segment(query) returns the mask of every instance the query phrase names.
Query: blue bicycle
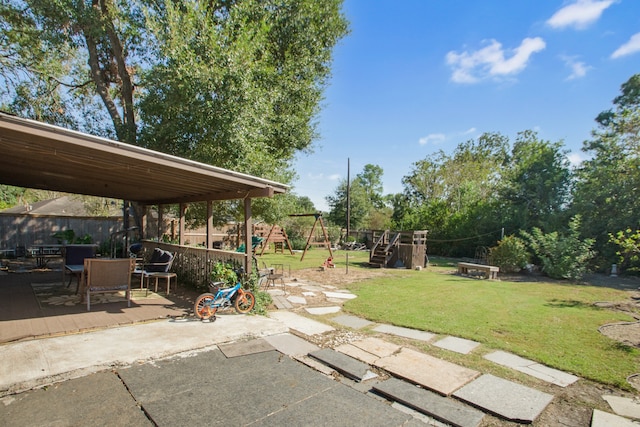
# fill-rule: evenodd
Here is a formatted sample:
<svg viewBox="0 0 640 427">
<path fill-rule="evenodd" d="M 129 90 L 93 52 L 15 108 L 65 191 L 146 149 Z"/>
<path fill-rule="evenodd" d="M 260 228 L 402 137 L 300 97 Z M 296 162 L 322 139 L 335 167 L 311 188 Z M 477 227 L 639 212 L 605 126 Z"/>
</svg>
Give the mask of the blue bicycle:
<svg viewBox="0 0 640 427">
<path fill-rule="evenodd" d="M 194 312 L 197 317 L 202 320 L 207 320 L 213 317 L 215 320 L 215 314 L 219 308 L 234 307 L 237 313 L 245 314 L 251 311 L 255 305 L 255 295 L 250 291 L 244 289 L 239 279 L 235 286 L 225 288 L 221 288 L 226 282 L 210 282 L 209 285 L 211 292 L 199 295 L 194 304 Z M 238 277 L 241 277 L 241 272 L 237 272 Z"/>
</svg>

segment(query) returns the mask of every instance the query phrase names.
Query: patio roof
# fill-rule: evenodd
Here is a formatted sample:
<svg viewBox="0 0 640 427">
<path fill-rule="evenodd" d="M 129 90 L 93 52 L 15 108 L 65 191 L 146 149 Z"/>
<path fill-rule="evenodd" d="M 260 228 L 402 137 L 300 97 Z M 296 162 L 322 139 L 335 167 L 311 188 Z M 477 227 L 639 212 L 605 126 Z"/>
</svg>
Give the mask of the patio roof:
<svg viewBox="0 0 640 427">
<path fill-rule="evenodd" d="M 288 191 L 287 185 L 127 144 L 13 116 L 0 111 L 0 183 L 22 187 L 122 199 L 149 205 L 171 204 L 215 200 L 226 200 L 259 197 L 268 197 Z"/>
</svg>

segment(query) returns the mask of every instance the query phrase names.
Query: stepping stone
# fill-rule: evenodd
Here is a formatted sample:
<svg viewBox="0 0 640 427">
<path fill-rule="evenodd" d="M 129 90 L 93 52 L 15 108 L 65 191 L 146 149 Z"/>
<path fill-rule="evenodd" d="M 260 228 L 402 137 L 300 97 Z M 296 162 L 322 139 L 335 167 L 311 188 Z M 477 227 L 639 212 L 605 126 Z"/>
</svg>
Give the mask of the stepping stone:
<svg viewBox="0 0 640 427">
<path fill-rule="evenodd" d="M 306 297 L 315 297 L 316 295 L 316 293 L 309 291 L 304 291 L 306 292 L 302 292 L 302 295 Z"/>
<path fill-rule="evenodd" d="M 276 296 L 285 296 L 286 294 L 286 292 L 284 290 L 280 289 L 268 289 L 267 292 L 269 294 L 273 297 Z"/>
<path fill-rule="evenodd" d="M 338 299 L 353 299 L 357 297 L 356 295 L 350 293 L 323 291 L 323 292 L 327 298 Z"/>
<path fill-rule="evenodd" d="M 378 326 L 373 329 L 375 331 L 392 335 L 401 336 L 407 338 L 414 339 L 427 342 L 432 340 L 435 336 L 435 334 L 423 331 L 390 325 L 383 324 Z"/>
<path fill-rule="evenodd" d="M 309 353 L 309 356 L 316 359 L 325 364 L 333 368 L 347 377 L 360 382 L 369 379 L 374 378 L 378 375 L 372 373 L 369 369 L 369 365 L 366 364 L 346 355 L 327 348 L 319 350 Z"/>
<path fill-rule="evenodd" d="M 342 325 L 355 329 L 360 329 L 373 324 L 373 322 L 354 316 L 350 315 L 342 315 L 331 318 L 331 320 Z"/>
<path fill-rule="evenodd" d="M 294 359 L 306 365 L 327 376 L 332 377 L 337 374 L 337 371 L 315 359 L 312 358 L 307 355 L 303 355 L 301 356 L 295 356 Z"/>
<path fill-rule="evenodd" d="M 481 344 L 474 341 L 461 338 L 448 336 L 434 343 L 435 346 L 452 351 L 463 354 L 468 354 Z"/>
<path fill-rule="evenodd" d="M 592 416 L 591 427 L 638 427 L 638 424 L 626 418 L 616 415 L 612 414 L 602 411 L 594 409 Z"/>
<path fill-rule="evenodd" d="M 305 308 L 306 311 L 311 314 L 318 315 L 323 315 L 336 313 L 341 311 L 341 307 L 337 306 L 331 306 L 329 307 L 311 307 Z"/>
<path fill-rule="evenodd" d="M 274 303 L 279 310 L 286 310 L 293 309 L 293 305 L 285 298 L 283 296 L 277 295 L 276 296 L 272 296 L 272 299 Z"/>
<path fill-rule="evenodd" d="M 306 299 L 304 297 L 294 296 L 293 295 L 288 297 L 287 296 L 287 300 L 292 303 L 295 304 L 299 304 L 306 305 L 307 303 Z"/>
<path fill-rule="evenodd" d="M 318 350 L 320 348 L 312 343 L 289 333 L 273 335 L 263 337 L 263 339 L 274 347 L 278 351 L 291 357 L 306 355 L 310 352 Z"/>
<path fill-rule="evenodd" d="M 405 427 L 424 427 L 426 423 L 426 425 L 433 427 L 450 427 L 450 425 L 438 421 L 433 418 L 397 402 L 392 402 L 391 407 L 414 417 L 402 426 Z"/>
<path fill-rule="evenodd" d="M 400 380 L 392 378 L 377 384 L 373 385 L 373 390 L 393 400 L 401 403 L 420 412 L 431 416 L 440 421 L 459 427 L 478 427 L 485 414 L 478 410 L 465 405 L 455 400 L 441 396 L 437 394 Z"/>
<path fill-rule="evenodd" d="M 304 291 L 321 292 L 325 289 L 324 288 L 320 286 L 310 285 L 304 284 L 306 285 L 301 285 L 301 289 L 306 290 Z"/>
<path fill-rule="evenodd" d="M 219 344 L 218 347 L 227 358 L 231 358 L 241 356 L 276 350 L 273 346 L 263 339 L 255 339 L 247 341 L 224 344 Z"/>
<path fill-rule="evenodd" d="M 392 373 L 443 395 L 447 396 L 479 376 L 479 372 L 406 348 L 402 348 L 399 352 L 390 356 L 381 358 L 376 361 L 374 365 Z"/>
<path fill-rule="evenodd" d="M 351 344 L 361 349 L 378 357 L 385 357 L 390 356 L 400 351 L 402 347 L 398 345 L 386 342 L 387 341 L 372 337 L 363 339 L 354 342 Z"/>
<path fill-rule="evenodd" d="M 476 380 L 466 385 L 452 395 L 472 405 L 509 420 L 520 423 L 532 423 L 553 399 L 553 395 L 536 390 L 486 373 Z"/>
<path fill-rule="evenodd" d="M 268 316 L 285 324 L 289 328 L 308 336 L 319 334 L 335 330 L 333 327 L 317 321 L 286 311 L 280 311 L 276 312 L 270 312 Z"/>
<path fill-rule="evenodd" d="M 377 338 L 370 337 L 365 339 L 346 344 L 341 345 L 335 348 L 335 350 L 371 365 L 375 365 L 375 363 L 379 358 L 389 356 L 399 351 L 401 347 L 397 345 L 386 342 Z"/>
<path fill-rule="evenodd" d="M 379 358 L 379 357 L 362 349 L 357 347 L 351 343 L 343 344 L 334 348 L 339 352 L 361 361 L 370 365 L 375 365 L 375 363 Z"/>
<path fill-rule="evenodd" d="M 609 405 L 616 414 L 626 417 L 636 419 L 640 419 L 640 402 L 637 398 L 633 399 L 617 396 L 607 395 L 603 395 L 602 398 L 607 401 Z"/>
<path fill-rule="evenodd" d="M 516 370 L 550 383 L 563 387 L 570 385 L 577 381 L 579 377 L 573 375 L 562 371 L 551 368 L 541 364 L 504 351 L 497 351 L 486 355 L 485 354 L 484 358 L 493 362 Z"/>
</svg>

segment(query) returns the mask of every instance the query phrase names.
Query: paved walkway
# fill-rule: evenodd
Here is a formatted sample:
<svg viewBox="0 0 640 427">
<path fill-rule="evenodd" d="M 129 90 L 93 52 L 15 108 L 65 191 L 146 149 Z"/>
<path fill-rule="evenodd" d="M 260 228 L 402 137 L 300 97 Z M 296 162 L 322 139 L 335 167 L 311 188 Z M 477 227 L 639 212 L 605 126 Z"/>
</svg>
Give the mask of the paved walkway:
<svg viewBox="0 0 640 427">
<path fill-rule="evenodd" d="M 0 425 L 23 425 L 26 418 L 33 424 L 81 425 L 85 411 L 94 413 L 94 422 L 107 425 L 182 425 L 192 423 L 258 425 L 313 424 L 321 420 L 326 425 L 445 425 L 478 426 L 487 413 L 519 423 L 533 423 L 555 397 L 551 394 L 461 366 L 385 340 L 385 334 L 420 340 L 450 351 L 467 354 L 477 350 L 479 343 L 454 337 L 438 337 L 433 334 L 369 321 L 341 313 L 340 301 L 354 297 L 347 292 L 333 289 L 324 293 L 339 310 L 314 307 L 324 323 L 288 310 L 270 312 L 270 318 L 229 314 L 218 316 L 218 321 L 168 320 L 78 334 L 5 344 L 0 347 Z M 568 386 L 580 378 L 504 352 L 492 352 L 485 359 L 549 382 L 560 388 Z M 591 427 L 638 425 L 631 419 L 640 419 L 639 403 L 615 396 L 604 397 L 612 412 L 594 411 Z M 355 331 L 366 328 L 383 334 L 382 338 L 356 334 L 358 338 L 322 350 L 314 344 L 314 337 L 333 332 L 336 324 Z M 295 308 L 305 307 L 302 301 L 281 296 Z M 239 412 L 237 400 L 239 396 L 250 405 Z M 51 383 L 56 386 L 31 390 Z M 295 360 L 314 368 L 309 370 Z M 230 423 L 228 413 L 236 417 Z"/>
</svg>

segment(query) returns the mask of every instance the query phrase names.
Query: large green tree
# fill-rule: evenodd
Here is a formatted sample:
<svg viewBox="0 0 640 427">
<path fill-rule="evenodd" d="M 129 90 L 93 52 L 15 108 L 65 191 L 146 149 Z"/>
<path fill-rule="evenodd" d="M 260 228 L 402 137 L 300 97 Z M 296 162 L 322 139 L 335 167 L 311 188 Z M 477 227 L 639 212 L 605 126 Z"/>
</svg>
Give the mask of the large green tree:
<svg viewBox="0 0 640 427">
<path fill-rule="evenodd" d="M 473 255 L 475 247 L 493 244 L 497 235 L 493 233 L 499 226 L 499 218 L 492 209 L 495 204 L 501 176 L 500 171 L 507 160 L 509 145 L 508 138 L 498 133 L 485 133 L 476 139 L 460 143 L 451 155 L 440 151 L 415 163 L 412 171 L 403 178 L 404 192 L 402 197 L 396 196 L 392 199 L 394 206 L 393 222 L 400 228 L 423 229 L 429 230 L 432 249 L 448 255 Z"/>
<path fill-rule="evenodd" d="M 500 194 L 502 215 L 504 225 L 511 230 L 531 230 L 534 226 L 548 232 L 556 230 L 564 223 L 563 214 L 566 211 L 571 189 L 571 172 L 569 162 L 562 142 L 552 142 L 539 139 L 537 133 L 530 131 L 524 131 L 519 133 L 514 143 L 508 163 L 502 173 Z"/>
<path fill-rule="evenodd" d="M 379 165 L 366 164 L 363 169 L 351 182 L 348 187 L 346 178 L 339 184 L 332 195 L 327 196 L 326 199 L 330 207 L 329 218 L 336 226 L 347 227 L 347 203 L 349 199 L 350 223 L 350 229 L 382 229 L 388 227 L 392 209 L 386 206 L 382 180 L 383 170 Z"/>
<path fill-rule="evenodd" d="M 640 199 L 637 194 L 640 187 L 640 74 L 636 74 L 621 86 L 621 93 L 613 101 L 613 108 L 599 114 L 596 119 L 597 127 L 592 133 L 592 139 L 584 142 L 583 151 L 591 157 L 582 163 L 577 172 L 577 182 L 574 194 L 573 213 L 581 215 L 583 221 L 582 230 L 583 236 L 596 238 L 595 248 L 599 253 L 601 266 L 604 267 L 615 261 L 616 247 L 609 242 L 609 234 L 615 234 L 620 230 L 640 228 Z"/>
<path fill-rule="evenodd" d="M 83 130 L 219 166 L 287 182 L 295 177 L 290 165 L 296 152 L 310 150 L 317 135 L 315 122 L 324 90 L 329 78 L 333 46 L 347 33 L 347 23 L 340 9 L 343 0 L 214 0 L 205 2 L 162 0 L 0 0 L 0 70 L 3 86 L 0 90 L 0 105 L 20 115 Z"/>
</svg>

